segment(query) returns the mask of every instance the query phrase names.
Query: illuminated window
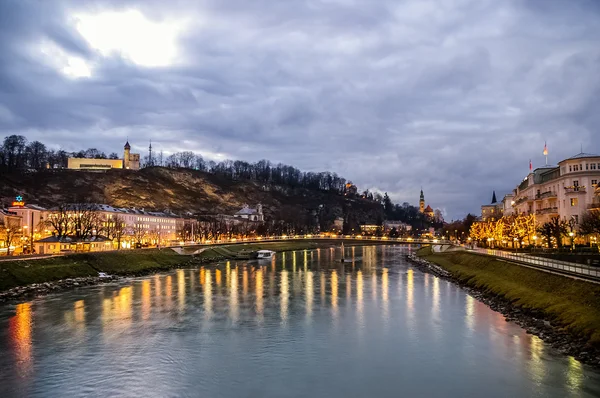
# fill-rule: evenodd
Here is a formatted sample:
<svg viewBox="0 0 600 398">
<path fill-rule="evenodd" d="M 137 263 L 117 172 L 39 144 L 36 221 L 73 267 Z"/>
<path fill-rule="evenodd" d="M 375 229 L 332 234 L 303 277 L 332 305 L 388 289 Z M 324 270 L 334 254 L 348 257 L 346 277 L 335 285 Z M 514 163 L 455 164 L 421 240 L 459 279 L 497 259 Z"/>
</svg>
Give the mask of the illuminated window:
<svg viewBox="0 0 600 398">
<path fill-rule="evenodd" d="M 578 202 L 578 198 L 571 198 L 570 200 L 570 204 L 572 207 L 577 206 Z"/>
</svg>

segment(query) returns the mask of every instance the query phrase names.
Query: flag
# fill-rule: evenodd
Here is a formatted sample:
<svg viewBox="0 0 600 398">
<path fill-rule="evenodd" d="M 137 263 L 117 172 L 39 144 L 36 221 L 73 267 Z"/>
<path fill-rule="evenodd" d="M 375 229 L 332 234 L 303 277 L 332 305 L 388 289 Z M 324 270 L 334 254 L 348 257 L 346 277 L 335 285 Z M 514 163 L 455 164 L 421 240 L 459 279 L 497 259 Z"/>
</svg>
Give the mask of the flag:
<svg viewBox="0 0 600 398">
<path fill-rule="evenodd" d="M 530 171 L 532 171 L 532 162 L 530 158 L 529 167 Z"/>
<path fill-rule="evenodd" d="M 543 155 L 546 156 L 548 155 L 548 151 L 546 143 L 546 141 L 544 145 Z"/>
</svg>

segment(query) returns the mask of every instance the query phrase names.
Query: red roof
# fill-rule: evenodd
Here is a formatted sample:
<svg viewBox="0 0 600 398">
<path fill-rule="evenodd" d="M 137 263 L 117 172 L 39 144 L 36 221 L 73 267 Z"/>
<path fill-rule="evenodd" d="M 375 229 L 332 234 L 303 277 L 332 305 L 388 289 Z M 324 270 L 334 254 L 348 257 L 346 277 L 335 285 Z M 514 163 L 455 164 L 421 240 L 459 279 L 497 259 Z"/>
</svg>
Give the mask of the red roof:
<svg viewBox="0 0 600 398">
<path fill-rule="evenodd" d="M 430 206 L 429 204 L 425 209 L 424 212 L 429 212 L 427 213 L 432 212 L 433 212 L 433 210 Z"/>
</svg>

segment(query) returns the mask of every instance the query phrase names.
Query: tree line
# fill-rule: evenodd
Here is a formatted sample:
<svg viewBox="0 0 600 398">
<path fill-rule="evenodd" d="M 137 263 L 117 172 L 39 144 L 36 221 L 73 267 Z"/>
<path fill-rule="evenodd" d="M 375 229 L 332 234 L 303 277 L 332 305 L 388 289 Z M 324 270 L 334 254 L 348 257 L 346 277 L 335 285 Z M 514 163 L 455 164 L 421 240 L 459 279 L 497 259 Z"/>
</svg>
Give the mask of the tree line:
<svg viewBox="0 0 600 398">
<path fill-rule="evenodd" d="M 579 225 L 572 219 L 568 220 L 560 219 L 557 215 L 542 224 L 537 225 L 534 216 L 522 214 L 505 216 L 496 221 L 478 222 L 472 223 L 468 236 L 475 242 L 483 246 L 492 247 L 501 247 L 522 248 L 526 246 L 536 246 L 541 245 L 550 248 L 559 248 L 563 246 L 565 237 L 570 237 L 573 245 L 573 238 L 577 235 L 597 239 L 600 234 L 600 212 L 596 210 L 591 210 L 584 213 Z"/>
<path fill-rule="evenodd" d="M 275 164 L 265 159 L 253 163 L 240 160 L 207 161 L 200 155 L 187 150 L 171 154 L 165 158 L 161 152 L 152 157 L 145 155 L 141 167 L 158 166 L 179 169 L 193 169 L 231 180 L 245 180 L 254 181 L 268 185 L 274 185 L 330 192 L 343 195 L 352 200 L 362 200 L 382 205 L 383 212 L 382 219 L 403 221 L 416 229 L 424 229 L 432 226 L 439 228 L 444 224 L 440 214 L 436 214 L 433 220 L 420 213 L 417 207 L 405 203 L 401 205 L 392 203 L 388 195 L 366 190 L 359 194 L 355 185 L 335 173 L 327 172 L 304 172 L 295 167 L 280 163 Z M 73 152 L 49 149 L 39 141 L 28 142 L 25 136 L 18 135 L 6 136 L 0 148 L 0 171 L 26 171 L 62 168 L 67 168 L 68 157 L 102 158 L 119 159 L 117 153 L 106 154 L 94 148 Z M 313 229 L 313 218 L 302 214 L 302 220 L 295 219 L 284 224 L 295 225 L 289 229 Z M 352 215 L 347 215 L 349 230 L 353 229 L 352 225 L 362 220 L 352 220 Z"/>
</svg>

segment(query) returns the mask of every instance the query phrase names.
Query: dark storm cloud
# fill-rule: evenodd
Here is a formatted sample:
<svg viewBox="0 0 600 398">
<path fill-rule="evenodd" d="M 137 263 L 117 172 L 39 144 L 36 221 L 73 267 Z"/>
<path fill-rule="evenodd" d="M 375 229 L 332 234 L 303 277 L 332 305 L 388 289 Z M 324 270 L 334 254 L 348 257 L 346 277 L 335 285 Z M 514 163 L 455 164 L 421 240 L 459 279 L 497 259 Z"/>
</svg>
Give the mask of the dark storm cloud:
<svg viewBox="0 0 600 398">
<path fill-rule="evenodd" d="M 151 138 L 155 149 L 166 151 L 194 150 L 209 158 L 222 156 L 253 161 L 263 158 L 292 164 L 306 170 L 332 170 L 354 181 L 363 189 L 387 190 L 395 201 L 416 202 L 421 185 L 431 206 L 445 209 L 450 218 L 477 211 L 495 189 L 499 195 L 513 188 L 527 172 L 529 159 L 542 166 L 541 150 L 546 139 L 554 162 L 577 153 L 582 143 L 586 152 L 600 152 L 597 136 L 600 123 L 600 7 L 596 1 L 506 1 L 454 0 L 420 1 L 312 0 L 276 2 L 270 0 L 140 1 L 53 1 L 7 0 L 0 2 L 0 130 L 3 134 L 18 133 L 72 150 L 93 145 L 107 152 L 119 151 L 127 136 L 136 150 L 143 151 Z M 76 29 L 76 14 L 137 9 L 153 21 L 181 21 L 185 28 L 177 38 L 178 56 L 171 66 L 141 67 L 120 54 L 101 55 Z M 74 79 L 62 73 L 67 57 L 78 57 L 91 66 L 91 76 Z"/>
</svg>

